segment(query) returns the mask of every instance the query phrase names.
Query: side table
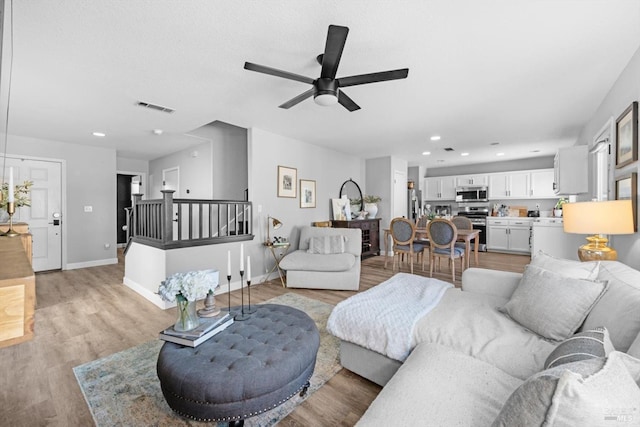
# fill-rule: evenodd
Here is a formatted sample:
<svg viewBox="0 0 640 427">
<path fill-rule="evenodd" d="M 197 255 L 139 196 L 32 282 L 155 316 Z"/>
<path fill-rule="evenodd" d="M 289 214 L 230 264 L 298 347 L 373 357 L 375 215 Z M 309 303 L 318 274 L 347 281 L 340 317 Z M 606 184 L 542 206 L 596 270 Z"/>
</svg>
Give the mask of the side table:
<svg viewBox="0 0 640 427">
<path fill-rule="evenodd" d="M 286 287 L 283 273 L 280 267 L 280 262 L 290 249 L 290 242 L 276 243 L 265 242 L 263 245 L 269 249 L 275 262 L 274 266 L 270 270 L 265 278 L 262 283 L 266 282 L 274 271 L 277 269 L 281 282 L 283 287 Z"/>
</svg>

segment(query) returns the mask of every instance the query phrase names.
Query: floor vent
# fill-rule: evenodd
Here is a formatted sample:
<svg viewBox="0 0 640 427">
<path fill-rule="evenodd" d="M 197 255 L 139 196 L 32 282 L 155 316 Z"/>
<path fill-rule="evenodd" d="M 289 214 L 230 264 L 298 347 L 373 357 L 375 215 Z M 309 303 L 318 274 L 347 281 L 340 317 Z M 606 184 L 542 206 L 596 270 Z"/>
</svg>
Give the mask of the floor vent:
<svg viewBox="0 0 640 427">
<path fill-rule="evenodd" d="M 175 110 L 171 108 L 153 104 L 145 102 L 140 101 L 136 103 L 139 106 L 155 110 L 160 111 L 167 113 L 173 113 Z"/>
<path fill-rule="evenodd" d="M 450 147 L 448 147 L 443 149 L 446 151 L 454 151 L 454 149 Z"/>
</svg>

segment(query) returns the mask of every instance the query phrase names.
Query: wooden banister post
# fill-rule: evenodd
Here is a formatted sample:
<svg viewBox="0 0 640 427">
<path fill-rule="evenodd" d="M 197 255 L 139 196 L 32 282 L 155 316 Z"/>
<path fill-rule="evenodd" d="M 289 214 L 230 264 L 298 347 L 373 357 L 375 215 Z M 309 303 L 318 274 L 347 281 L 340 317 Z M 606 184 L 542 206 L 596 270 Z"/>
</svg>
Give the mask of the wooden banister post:
<svg viewBox="0 0 640 427">
<path fill-rule="evenodd" d="M 165 244 L 171 242 L 173 239 L 173 194 L 176 190 L 161 190 L 163 195 L 162 218 L 161 222 L 162 226 L 162 234 L 161 239 Z"/>
<path fill-rule="evenodd" d="M 132 200 L 133 218 L 133 225 L 131 230 L 128 229 L 129 238 L 130 237 L 134 237 L 138 235 L 138 211 L 137 206 L 138 202 L 142 199 L 143 193 L 138 193 L 140 194 L 132 194 L 133 202 Z"/>
</svg>

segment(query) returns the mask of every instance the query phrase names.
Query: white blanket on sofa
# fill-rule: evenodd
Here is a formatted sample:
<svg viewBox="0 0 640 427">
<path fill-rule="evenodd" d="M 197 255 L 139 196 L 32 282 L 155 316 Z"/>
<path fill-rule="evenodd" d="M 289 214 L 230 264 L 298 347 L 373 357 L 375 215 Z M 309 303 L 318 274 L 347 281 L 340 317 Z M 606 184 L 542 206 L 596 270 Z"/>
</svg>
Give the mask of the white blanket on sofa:
<svg viewBox="0 0 640 427">
<path fill-rule="evenodd" d="M 366 291 L 348 298 L 336 305 L 328 320 L 327 328 L 330 333 L 339 338 L 385 355 L 395 360 L 404 361 L 414 347 L 413 330 L 417 322 L 433 308 L 437 305 L 446 290 L 454 285 L 439 280 L 405 273 L 398 273 L 386 281 Z"/>
</svg>

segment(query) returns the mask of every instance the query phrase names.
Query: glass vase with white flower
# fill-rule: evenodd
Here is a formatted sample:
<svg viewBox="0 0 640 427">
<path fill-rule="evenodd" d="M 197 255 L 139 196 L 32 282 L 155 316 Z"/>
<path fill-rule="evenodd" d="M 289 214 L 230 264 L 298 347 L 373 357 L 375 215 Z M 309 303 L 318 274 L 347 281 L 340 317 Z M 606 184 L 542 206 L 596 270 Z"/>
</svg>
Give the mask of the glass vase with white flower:
<svg viewBox="0 0 640 427">
<path fill-rule="evenodd" d="M 196 328 L 199 324 L 199 319 L 196 310 L 196 301 L 206 297 L 209 292 L 213 292 L 218 285 L 218 271 L 211 269 L 179 273 L 175 273 L 162 282 L 158 289 L 158 293 L 163 300 L 170 302 L 176 302 L 177 308 L 177 318 L 174 328 L 177 331 L 187 331 Z"/>
</svg>

